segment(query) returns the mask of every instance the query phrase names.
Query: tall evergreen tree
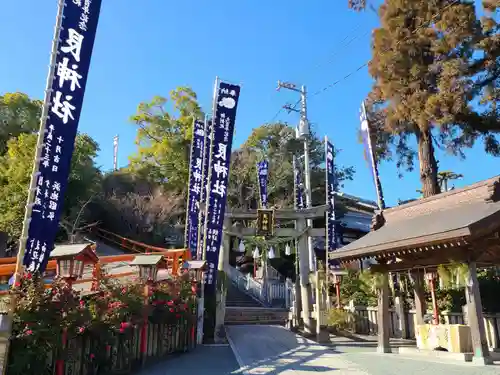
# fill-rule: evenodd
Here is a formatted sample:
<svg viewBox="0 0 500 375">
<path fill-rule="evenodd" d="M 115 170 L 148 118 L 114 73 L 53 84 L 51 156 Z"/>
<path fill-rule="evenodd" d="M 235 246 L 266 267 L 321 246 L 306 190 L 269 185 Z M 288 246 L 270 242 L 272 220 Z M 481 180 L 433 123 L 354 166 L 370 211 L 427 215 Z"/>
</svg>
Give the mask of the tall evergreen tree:
<svg viewBox="0 0 500 375">
<path fill-rule="evenodd" d="M 368 69 L 375 81 L 371 96 L 370 112 L 377 120 L 375 125 L 382 156 L 389 157 L 393 154 L 387 146 L 395 144 L 399 166 L 405 165 L 412 169 L 413 156 L 418 155 L 422 188 L 425 197 L 439 193 L 438 166 L 434 154 L 436 144 L 455 154 L 463 155 L 463 148 L 472 146 L 479 137 L 484 139 L 486 152 L 498 155 L 500 150 L 498 143 L 493 133 L 500 130 L 496 108 L 496 55 L 499 43 L 496 38 L 496 23 L 490 19 L 490 32 L 486 30 L 476 16 L 475 3 L 465 0 L 385 0 L 380 9 L 381 26 L 374 31 L 372 45 L 373 56 Z M 417 138 L 417 153 L 407 143 L 412 137 Z M 477 105 L 477 100 L 482 100 L 482 106 Z"/>
</svg>

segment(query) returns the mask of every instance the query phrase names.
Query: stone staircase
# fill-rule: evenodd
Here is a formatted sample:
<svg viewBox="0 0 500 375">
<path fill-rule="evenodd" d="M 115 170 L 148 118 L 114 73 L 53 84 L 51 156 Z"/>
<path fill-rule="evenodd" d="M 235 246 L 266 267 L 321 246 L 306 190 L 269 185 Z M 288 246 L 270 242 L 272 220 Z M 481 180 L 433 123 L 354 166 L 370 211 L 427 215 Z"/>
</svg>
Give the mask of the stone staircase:
<svg viewBox="0 0 500 375">
<path fill-rule="evenodd" d="M 226 298 L 226 303 L 225 324 L 228 325 L 265 324 L 280 325 L 285 325 L 288 315 L 288 311 L 285 309 L 267 307 L 263 306 L 261 302 L 255 299 L 243 291 L 240 290 L 232 283 L 228 286 Z"/>
<path fill-rule="evenodd" d="M 225 322 L 226 325 L 246 325 L 251 324 L 274 325 L 286 325 L 288 318 L 289 312 L 284 309 L 261 307 L 226 307 Z"/>
<path fill-rule="evenodd" d="M 226 301 L 226 307 L 263 307 L 262 303 L 244 292 L 240 290 L 232 283 L 230 283 L 227 290 Z"/>
</svg>

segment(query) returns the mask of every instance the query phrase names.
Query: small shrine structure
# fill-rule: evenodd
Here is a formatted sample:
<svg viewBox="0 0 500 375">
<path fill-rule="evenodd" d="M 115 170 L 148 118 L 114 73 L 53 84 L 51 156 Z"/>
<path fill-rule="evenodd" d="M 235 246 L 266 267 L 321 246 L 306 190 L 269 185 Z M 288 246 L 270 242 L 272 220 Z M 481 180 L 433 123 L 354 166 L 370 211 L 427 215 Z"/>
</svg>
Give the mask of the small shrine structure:
<svg viewBox="0 0 500 375">
<path fill-rule="evenodd" d="M 472 342 L 470 349 L 473 360 L 487 365 L 492 362 L 488 347 L 477 273 L 477 269 L 491 267 L 500 264 L 500 175 L 469 186 L 408 203 L 376 213 L 372 221 L 372 232 L 334 252 L 332 256 L 345 266 L 353 263 L 367 260 L 376 261 L 370 268 L 381 276 L 378 285 L 378 351 L 385 353 L 391 352 L 389 341 L 389 272 L 410 272 L 414 281 L 416 316 L 416 325 L 424 325 L 425 302 L 423 285 L 424 273 L 437 270 L 438 266 L 459 263 L 467 265 L 467 280 L 465 289 L 467 305 L 466 309 Z"/>
</svg>

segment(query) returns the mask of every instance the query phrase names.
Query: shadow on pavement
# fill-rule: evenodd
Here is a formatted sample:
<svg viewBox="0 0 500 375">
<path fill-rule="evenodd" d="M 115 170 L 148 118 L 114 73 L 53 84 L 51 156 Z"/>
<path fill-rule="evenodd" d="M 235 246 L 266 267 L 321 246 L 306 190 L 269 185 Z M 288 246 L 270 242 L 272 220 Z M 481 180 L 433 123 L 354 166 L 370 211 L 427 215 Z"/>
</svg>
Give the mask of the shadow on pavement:
<svg viewBox="0 0 500 375">
<path fill-rule="evenodd" d="M 365 348 L 376 349 L 377 345 L 377 341 L 373 340 L 368 341 L 368 340 L 359 341 L 355 339 L 347 339 L 343 337 L 336 337 L 331 339 L 331 343 L 328 344 L 328 346 L 337 347 L 342 347 Z M 411 340 L 398 340 L 392 341 L 392 339 L 390 345 L 393 350 L 402 347 L 416 347 L 416 343 Z"/>
<path fill-rule="evenodd" d="M 338 352 L 331 347 L 326 347 L 310 341 L 289 331 L 282 327 L 270 326 L 232 326 L 227 329 L 234 347 L 235 354 L 243 368 L 234 374 L 279 374 L 291 371 L 302 373 L 328 372 L 339 370 L 328 365 L 328 359 L 337 356 Z"/>
<path fill-rule="evenodd" d="M 134 375 L 196 375 L 200 374 L 207 375 L 222 375 L 237 374 L 240 367 L 237 362 L 231 349 L 229 346 L 200 346 L 191 352 L 185 353 L 174 357 L 168 358 L 157 364 L 150 366 Z"/>
</svg>

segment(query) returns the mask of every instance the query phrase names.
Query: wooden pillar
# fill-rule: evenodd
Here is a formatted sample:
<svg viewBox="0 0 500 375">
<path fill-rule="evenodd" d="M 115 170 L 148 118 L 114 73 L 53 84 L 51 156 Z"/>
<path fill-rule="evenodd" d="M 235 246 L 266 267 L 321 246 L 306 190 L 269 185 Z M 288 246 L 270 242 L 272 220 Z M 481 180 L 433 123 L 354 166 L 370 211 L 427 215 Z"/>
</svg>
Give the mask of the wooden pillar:
<svg viewBox="0 0 500 375">
<path fill-rule="evenodd" d="M 438 325 L 440 324 L 440 320 L 439 316 L 440 316 L 439 310 L 437 302 L 436 291 L 436 276 L 434 275 L 433 274 L 429 281 L 429 286 L 431 294 L 432 305 L 433 309 L 433 323 L 434 325 Z"/>
<path fill-rule="evenodd" d="M 478 280 L 477 275 L 476 263 L 471 261 L 468 265 L 469 274 L 469 278 L 466 289 L 466 295 L 468 314 L 468 325 L 470 327 L 474 354 L 473 361 L 482 364 L 492 364 L 492 360 L 489 352 L 483 314 Z"/>
<path fill-rule="evenodd" d="M 229 264 L 229 258 L 230 242 L 231 238 L 229 234 L 223 232 L 223 245 L 219 254 L 218 273 L 218 278 L 217 283 L 221 287 L 216 289 L 216 299 L 217 303 L 216 312 L 216 317 L 214 337 L 215 343 L 223 343 L 225 339 L 224 329 L 224 325 L 226 306 L 226 297 L 229 280 L 226 273 L 228 272 Z M 230 218 L 224 218 L 223 231 L 230 231 L 232 222 Z"/>
<path fill-rule="evenodd" d="M 100 287 L 101 267 L 101 265 L 98 261 L 95 265 L 94 263 L 92 274 L 92 283 L 91 290 L 94 291 L 99 291 Z"/>
<path fill-rule="evenodd" d="M 389 275 L 387 271 L 382 271 L 380 278 L 381 278 L 378 293 L 378 306 L 377 310 L 378 330 L 378 339 L 377 352 L 382 353 L 391 353 L 390 342 L 390 332 L 389 293 Z"/>
<path fill-rule="evenodd" d="M 424 277 L 422 272 L 418 271 L 414 271 L 411 273 L 414 281 L 414 286 L 415 308 L 415 322 L 416 326 L 424 324 L 424 317 L 426 310 L 425 294 L 424 283 Z M 417 332 L 417 330 L 414 331 Z"/>
<path fill-rule="evenodd" d="M 304 324 L 304 332 L 307 334 L 311 334 L 314 332 L 311 319 L 311 287 L 309 279 L 309 264 L 308 243 L 306 235 L 302 235 L 298 240 L 299 265 L 300 271 L 300 284 L 302 308 L 302 316 Z M 298 232 L 303 232 L 306 228 L 306 220 L 302 218 L 296 220 L 296 228 Z"/>
<path fill-rule="evenodd" d="M 144 367 L 147 359 L 148 344 L 147 346 L 148 340 L 148 319 L 147 310 L 145 309 L 143 313 L 143 323 L 141 327 L 140 334 L 140 343 L 141 363 Z M 144 289 L 144 304 L 146 307 L 149 303 L 149 296 L 151 285 L 149 282 L 146 282 Z"/>
</svg>

